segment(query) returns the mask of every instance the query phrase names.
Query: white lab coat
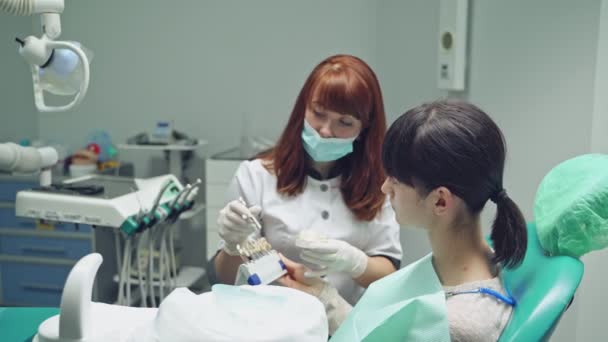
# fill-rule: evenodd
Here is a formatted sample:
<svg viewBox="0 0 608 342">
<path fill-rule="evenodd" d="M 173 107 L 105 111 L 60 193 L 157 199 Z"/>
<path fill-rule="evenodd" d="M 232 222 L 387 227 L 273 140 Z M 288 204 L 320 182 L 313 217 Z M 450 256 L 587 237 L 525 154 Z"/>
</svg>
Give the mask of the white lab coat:
<svg viewBox="0 0 608 342">
<path fill-rule="evenodd" d="M 249 206 L 258 205 L 262 207 L 262 234 L 273 248 L 296 262 L 302 262 L 299 255 L 301 250 L 295 246 L 295 240 L 301 231 L 310 229 L 321 232 L 329 238 L 343 240 L 365 252 L 369 256 L 386 256 L 399 261 L 403 257 L 399 236 L 399 226 L 395 218 L 395 214 L 387 199 L 379 215 L 371 221 L 362 221 L 357 219 L 344 203 L 340 189 L 340 177 L 321 181 L 308 176 L 303 193 L 293 197 L 284 196 L 277 192 L 277 178 L 264 167 L 260 159 L 241 163 L 227 191 L 226 203 L 242 196 Z M 329 274 L 327 278 L 347 301 L 354 305 L 365 290 L 345 273 Z M 220 247 L 224 244 L 221 240 Z"/>
</svg>

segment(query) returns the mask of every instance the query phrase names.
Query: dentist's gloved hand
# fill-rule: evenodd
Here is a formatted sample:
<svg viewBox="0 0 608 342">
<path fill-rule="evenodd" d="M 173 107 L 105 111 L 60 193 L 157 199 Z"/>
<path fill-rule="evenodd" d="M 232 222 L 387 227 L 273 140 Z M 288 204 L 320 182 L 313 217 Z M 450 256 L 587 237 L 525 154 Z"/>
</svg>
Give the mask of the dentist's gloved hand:
<svg viewBox="0 0 608 342">
<path fill-rule="evenodd" d="M 364 273 L 367 267 L 368 257 L 364 252 L 346 242 L 340 240 L 326 239 L 311 240 L 297 239 L 295 245 L 303 250 L 300 255 L 302 260 L 308 263 L 314 264 L 322 267 L 321 271 L 307 271 L 305 275 L 311 277 L 323 275 L 336 272 L 344 272 L 348 274 L 353 278 L 358 278 Z"/>
<path fill-rule="evenodd" d="M 250 234 L 254 232 L 255 228 L 247 219 L 250 215 L 257 217 L 261 212 L 262 208 L 256 205 L 247 208 L 240 200 L 234 200 L 226 205 L 220 212 L 217 220 L 219 236 L 224 240 L 224 251 L 230 255 L 235 256 L 239 254 L 236 248 L 236 244 L 242 244 Z"/>
</svg>

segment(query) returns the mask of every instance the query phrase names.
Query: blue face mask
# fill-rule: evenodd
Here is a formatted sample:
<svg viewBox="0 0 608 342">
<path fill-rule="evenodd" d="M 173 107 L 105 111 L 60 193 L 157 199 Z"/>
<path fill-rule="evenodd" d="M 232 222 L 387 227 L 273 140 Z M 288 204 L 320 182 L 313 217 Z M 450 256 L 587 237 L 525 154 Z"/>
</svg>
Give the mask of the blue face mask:
<svg viewBox="0 0 608 342">
<path fill-rule="evenodd" d="M 353 141 L 357 138 L 355 137 L 345 139 L 339 138 L 322 138 L 317 131 L 304 120 L 304 126 L 302 134 L 303 145 L 306 151 L 314 161 L 323 162 L 334 161 L 352 152 L 353 150 Z"/>
</svg>

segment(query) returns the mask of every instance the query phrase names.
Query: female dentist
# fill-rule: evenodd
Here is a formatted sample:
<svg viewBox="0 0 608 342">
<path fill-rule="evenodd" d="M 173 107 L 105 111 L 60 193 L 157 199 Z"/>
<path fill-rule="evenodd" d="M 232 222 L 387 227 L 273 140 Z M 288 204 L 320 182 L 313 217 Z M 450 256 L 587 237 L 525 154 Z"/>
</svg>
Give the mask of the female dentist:
<svg viewBox="0 0 608 342">
<path fill-rule="evenodd" d="M 210 262 L 210 282 L 234 283 L 237 270 L 242 261 L 236 250 L 236 245 L 241 243 L 251 234 L 265 237 L 274 249 L 293 260 L 307 264 L 321 273 L 327 274 L 327 279 L 349 303 L 354 304 L 369 284 L 399 269 L 402 254 L 399 236 L 399 227 L 389 201 L 380 189 L 384 176 L 381 163 L 381 148 L 386 129 L 386 122 L 380 86 L 374 73 L 363 60 L 349 55 L 336 55 L 323 60 L 308 77 L 297 98 L 287 125 L 275 147 L 240 165 L 228 190 L 229 203 L 220 212 L 218 222 L 221 248 Z M 304 244 L 296 244 L 299 234 L 305 230 L 327 238 Z M 263 228 L 257 233 L 243 218 L 252 214 L 261 218 Z"/>
</svg>

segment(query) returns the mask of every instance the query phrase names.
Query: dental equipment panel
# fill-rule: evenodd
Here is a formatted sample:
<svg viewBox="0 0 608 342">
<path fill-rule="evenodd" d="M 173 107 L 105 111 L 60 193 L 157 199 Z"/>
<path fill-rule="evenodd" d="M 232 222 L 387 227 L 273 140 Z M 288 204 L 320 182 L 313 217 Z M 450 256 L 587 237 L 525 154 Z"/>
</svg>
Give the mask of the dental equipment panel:
<svg viewBox="0 0 608 342">
<path fill-rule="evenodd" d="M 134 305 L 138 300 L 142 307 L 148 306 L 155 307 L 173 289 L 179 285 L 180 263 L 174 244 L 175 222 L 182 213 L 192 209 L 201 181 L 183 186 L 174 175 L 166 175 L 147 179 L 143 179 L 95 175 L 88 175 L 59 183 L 18 192 L 16 198 L 16 216 L 45 220 L 114 228 L 117 268 L 118 295 L 116 303 L 120 305 Z M 135 295 L 131 296 L 133 286 L 137 287 Z"/>
<path fill-rule="evenodd" d="M 162 220 L 171 218 L 192 206 L 193 200 L 197 193 L 197 189 L 192 187 L 185 187 L 172 175 L 167 175 L 146 179 L 134 179 L 118 177 L 94 175 L 90 175 L 66 181 L 62 184 L 47 186 L 19 192 L 16 198 L 16 216 L 53 221 L 87 224 L 117 228 L 129 235 L 149 227 Z"/>
</svg>

